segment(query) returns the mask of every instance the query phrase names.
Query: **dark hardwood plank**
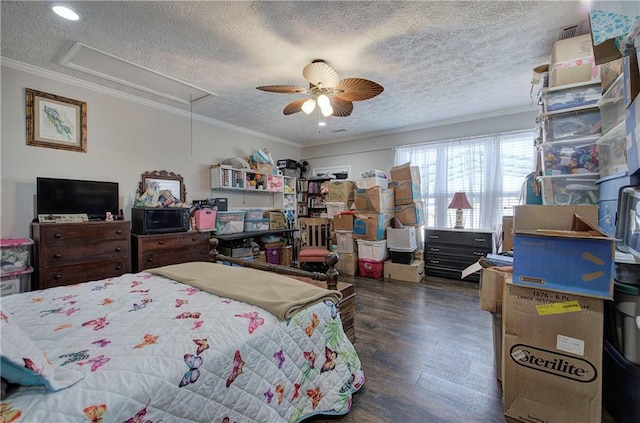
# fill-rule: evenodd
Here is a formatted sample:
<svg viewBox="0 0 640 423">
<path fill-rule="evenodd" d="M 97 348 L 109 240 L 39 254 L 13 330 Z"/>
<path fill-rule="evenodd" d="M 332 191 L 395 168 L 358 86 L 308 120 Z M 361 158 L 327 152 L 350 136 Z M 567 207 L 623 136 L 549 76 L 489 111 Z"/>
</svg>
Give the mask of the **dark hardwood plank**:
<svg viewBox="0 0 640 423">
<path fill-rule="evenodd" d="M 479 309 L 478 283 L 427 276 L 420 284 L 392 282 L 356 277 L 341 276 L 340 280 L 354 284 L 356 288 L 356 348 L 362 361 L 366 379 L 364 388 L 354 395 L 352 410 L 343 417 L 308 419 L 305 423 L 339 422 L 344 423 L 389 422 L 417 423 L 474 422 L 483 423 L 504 422 L 501 388 L 495 370 L 492 334 L 493 323 L 491 314 Z M 615 423 L 608 416 L 604 422 Z"/>
</svg>

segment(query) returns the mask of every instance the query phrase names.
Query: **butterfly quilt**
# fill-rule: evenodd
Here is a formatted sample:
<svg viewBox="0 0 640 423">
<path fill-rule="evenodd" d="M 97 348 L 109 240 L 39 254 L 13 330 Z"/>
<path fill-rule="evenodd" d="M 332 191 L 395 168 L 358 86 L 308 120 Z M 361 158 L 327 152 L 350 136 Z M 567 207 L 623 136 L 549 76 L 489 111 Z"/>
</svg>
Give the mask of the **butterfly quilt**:
<svg viewBox="0 0 640 423">
<path fill-rule="evenodd" d="M 358 355 L 343 331 L 340 316 L 333 302 L 326 300 L 301 310 L 286 320 L 281 320 L 258 306 L 212 294 L 162 276 L 142 272 L 104 280 L 3 297 L 0 309 L 3 318 L 18 326 L 45 354 L 52 366 L 80 371 L 85 377 L 71 386 L 54 392 L 43 385 L 19 386 L 0 402 L 5 421 L 20 422 L 62 421 L 117 422 L 298 422 L 314 415 L 343 415 L 351 409 L 352 395 L 364 384 L 364 375 Z"/>
</svg>

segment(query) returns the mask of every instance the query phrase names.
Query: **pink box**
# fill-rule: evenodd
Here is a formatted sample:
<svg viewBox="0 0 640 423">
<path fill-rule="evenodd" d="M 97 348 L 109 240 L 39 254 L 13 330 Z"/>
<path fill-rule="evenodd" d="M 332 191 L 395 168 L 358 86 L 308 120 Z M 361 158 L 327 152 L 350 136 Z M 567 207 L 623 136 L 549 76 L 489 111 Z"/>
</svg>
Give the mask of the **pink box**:
<svg viewBox="0 0 640 423">
<path fill-rule="evenodd" d="M 196 227 L 199 232 L 206 232 L 215 230 L 215 226 L 217 210 L 213 209 L 201 209 L 195 211 L 194 216 L 195 214 Z"/>
<path fill-rule="evenodd" d="M 280 247 L 268 247 L 264 250 L 266 250 L 266 254 L 267 262 L 273 264 L 280 264 Z"/>
</svg>

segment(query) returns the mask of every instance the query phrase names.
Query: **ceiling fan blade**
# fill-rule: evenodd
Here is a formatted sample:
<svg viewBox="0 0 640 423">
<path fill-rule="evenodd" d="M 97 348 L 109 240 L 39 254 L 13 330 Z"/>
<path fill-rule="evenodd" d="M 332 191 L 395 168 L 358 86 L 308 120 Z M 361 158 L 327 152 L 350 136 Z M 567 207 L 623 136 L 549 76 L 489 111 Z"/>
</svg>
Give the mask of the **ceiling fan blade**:
<svg viewBox="0 0 640 423">
<path fill-rule="evenodd" d="M 322 88 L 330 87 L 328 88 L 336 87 L 340 81 L 339 77 L 335 70 L 325 63 L 326 62 L 318 61 L 305 66 L 303 70 L 303 75 L 306 80 L 313 85 Z"/>
<path fill-rule="evenodd" d="M 290 115 L 301 111 L 302 109 L 302 105 L 308 100 L 306 99 L 299 99 L 301 100 L 297 100 L 290 103 L 284 108 L 283 113 L 285 115 Z"/>
<path fill-rule="evenodd" d="M 336 88 L 338 92 L 334 95 L 344 100 L 353 101 L 360 101 L 372 98 L 383 92 L 384 88 L 380 85 L 370 80 L 359 78 L 347 78 L 340 81 Z"/>
<path fill-rule="evenodd" d="M 343 98 L 333 96 L 331 99 L 331 105 L 333 108 L 333 116 L 340 117 L 345 117 L 350 116 L 353 110 L 353 103 L 350 101 L 342 99 Z"/>
<path fill-rule="evenodd" d="M 303 87 L 290 85 L 272 85 L 268 86 L 264 86 L 256 87 L 256 89 L 268 92 L 280 93 L 291 94 L 302 93 L 306 93 L 307 89 Z"/>
</svg>

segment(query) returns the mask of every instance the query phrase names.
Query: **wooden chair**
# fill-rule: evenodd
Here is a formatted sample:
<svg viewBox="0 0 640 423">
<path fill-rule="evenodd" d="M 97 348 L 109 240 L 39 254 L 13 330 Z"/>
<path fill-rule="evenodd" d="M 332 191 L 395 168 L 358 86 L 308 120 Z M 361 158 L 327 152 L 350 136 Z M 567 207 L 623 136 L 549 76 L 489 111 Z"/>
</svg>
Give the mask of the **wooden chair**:
<svg viewBox="0 0 640 423">
<path fill-rule="evenodd" d="M 300 246 L 298 254 L 298 262 L 300 267 L 303 267 L 305 264 L 314 263 L 324 264 L 327 255 L 330 251 L 331 247 L 330 226 L 328 218 L 299 218 L 300 232 Z"/>
</svg>

